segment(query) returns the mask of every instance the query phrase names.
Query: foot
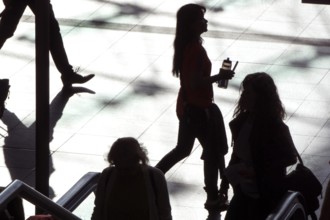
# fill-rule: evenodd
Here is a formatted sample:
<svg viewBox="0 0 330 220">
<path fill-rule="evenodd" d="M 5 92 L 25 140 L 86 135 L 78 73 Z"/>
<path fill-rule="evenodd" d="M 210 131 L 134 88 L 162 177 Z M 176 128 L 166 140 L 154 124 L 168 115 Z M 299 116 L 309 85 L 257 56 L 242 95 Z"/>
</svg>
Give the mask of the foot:
<svg viewBox="0 0 330 220">
<path fill-rule="evenodd" d="M 94 74 L 90 74 L 86 76 L 83 76 L 77 73 L 73 73 L 69 75 L 62 75 L 61 78 L 62 82 L 64 87 L 71 87 L 73 83 L 74 84 L 81 84 L 85 83 L 91 79 L 95 76 Z"/>
<path fill-rule="evenodd" d="M 213 200 L 207 200 L 205 204 L 204 205 L 205 209 L 207 209 L 209 211 L 217 211 L 222 212 L 227 210 L 229 206 L 228 196 L 225 194 L 219 194 L 218 198 Z"/>
</svg>

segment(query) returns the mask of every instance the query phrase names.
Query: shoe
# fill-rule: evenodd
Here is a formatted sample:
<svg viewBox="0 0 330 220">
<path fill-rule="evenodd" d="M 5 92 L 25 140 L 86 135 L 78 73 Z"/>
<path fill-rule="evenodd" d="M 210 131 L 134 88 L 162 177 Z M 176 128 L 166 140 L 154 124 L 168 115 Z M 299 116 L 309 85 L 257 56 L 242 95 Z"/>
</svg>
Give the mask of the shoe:
<svg viewBox="0 0 330 220">
<path fill-rule="evenodd" d="M 9 84 L 9 79 L 0 79 L 0 118 L 2 117 L 5 109 L 5 102 L 8 97 L 10 85 Z"/>
<path fill-rule="evenodd" d="M 64 87 L 71 87 L 73 83 L 74 84 L 81 84 L 85 83 L 91 79 L 95 76 L 94 74 L 90 74 L 86 76 L 83 76 L 75 72 L 71 73 L 73 74 L 66 75 L 62 75 L 61 78 L 62 82 Z"/>
<path fill-rule="evenodd" d="M 209 211 L 217 211 L 222 212 L 227 210 L 229 206 L 228 196 L 225 194 L 219 194 L 218 198 L 214 200 L 207 200 L 205 204 L 204 205 L 205 209 L 207 209 Z"/>
</svg>

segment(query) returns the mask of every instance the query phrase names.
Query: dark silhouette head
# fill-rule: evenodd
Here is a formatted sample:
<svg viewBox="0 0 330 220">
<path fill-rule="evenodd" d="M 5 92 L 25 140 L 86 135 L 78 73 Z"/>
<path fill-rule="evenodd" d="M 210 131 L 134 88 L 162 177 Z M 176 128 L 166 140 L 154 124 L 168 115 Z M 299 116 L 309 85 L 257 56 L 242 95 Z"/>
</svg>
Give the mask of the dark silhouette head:
<svg viewBox="0 0 330 220">
<path fill-rule="evenodd" d="M 148 159 L 146 149 L 142 147 L 136 139 L 131 137 L 124 137 L 116 140 L 113 144 L 109 152 L 107 157 L 108 161 L 111 165 L 115 165 L 117 168 L 122 169 L 129 169 L 135 167 L 136 167 L 140 164 L 145 165 L 148 163 Z"/>
<path fill-rule="evenodd" d="M 178 10 L 177 14 L 177 18 L 176 31 L 174 43 L 174 50 L 173 67 L 172 72 L 174 76 L 179 76 L 181 66 L 183 58 L 183 53 L 186 45 L 193 41 L 197 41 L 202 42 L 202 40 L 200 36 L 202 33 L 207 31 L 207 20 L 204 19 L 204 14 L 206 11 L 206 7 L 196 4 L 188 4 L 183 6 Z"/>
<path fill-rule="evenodd" d="M 286 115 L 285 110 L 278 94 L 277 88 L 274 81 L 271 76 L 264 72 L 255 72 L 257 73 L 248 74 L 245 78 L 241 84 L 240 89 L 241 94 L 238 102 L 234 112 L 234 117 L 235 117 L 242 113 L 247 112 L 255 112 L 258 116 L 276 118 L 280 119 L 284 119 Z"/>
</svg>

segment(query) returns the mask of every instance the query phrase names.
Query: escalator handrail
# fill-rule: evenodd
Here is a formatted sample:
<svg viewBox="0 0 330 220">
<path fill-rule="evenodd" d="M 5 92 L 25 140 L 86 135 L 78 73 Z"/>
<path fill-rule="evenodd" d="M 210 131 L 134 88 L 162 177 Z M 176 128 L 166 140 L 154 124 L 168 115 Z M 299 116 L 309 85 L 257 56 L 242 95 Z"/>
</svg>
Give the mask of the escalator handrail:
<svg viewBox="0 0 330 220">
<path fill-rule="evenodd" d="M 45 210 L 50 214 L 57 218 L 65 220 L 82 220 L 73 214 L 68 210 L 54 202 L 50 199 L 41 193 L 19 180 L 15 180 L 7 186 L 0 194 L 0 210 L 3 210 L 10 201 L 14 198 L 18 196 L 25 199 L 35 205 Z"/>
<path fill-rule="evenodd" d="M 59 199 L 56 203 L 61 206 L 67 209 L 67 210 L 74 211 L 89 195 L 89 194 L 95 190 L 100 174 L 99 172 L 88 172 Z"/>
<path fill-rule="evenodd" d="M 296 212 L 301 211 L 304 217 L 305 218 L 301 220 L 306 220 L 307 218 L 306 217 L 305 210 L 302 204 L 303 199 L 302 195 L 298 192 L 290 191 L 288 191 L 282 199 L 279 204 L 273 212 L 268 216 L 266 220 L 289 220 Z"/>
</svg>

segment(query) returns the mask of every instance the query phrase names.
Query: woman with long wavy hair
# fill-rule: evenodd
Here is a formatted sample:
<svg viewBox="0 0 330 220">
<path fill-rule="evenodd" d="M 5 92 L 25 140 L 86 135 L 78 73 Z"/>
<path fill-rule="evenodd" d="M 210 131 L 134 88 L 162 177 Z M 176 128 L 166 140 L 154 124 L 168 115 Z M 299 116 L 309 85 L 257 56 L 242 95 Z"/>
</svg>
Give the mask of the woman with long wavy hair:
<svg viewBox="0 0 330 220">
<path fill-rule="evenodd" d="M 226 176 L 234 190 L 234 195 L 230 202 L 225 220 L 239 220 L 243 219 L 254 220 L 264 220 L 270 212 L 277 204 L 286 191 L 285 180 L 287 166 L 295 164 L 297 159 L 292 138 L 288 127 L 283 121 L 286 115 L 275 84 L 273 79 L 269 74 L 262 72 L 257 72 L 246 76 L 241 85 L 241 94 L 234 112 L 234 118 L 229 124 L 232 134 L 232 143 L 233 149 L 231 159 L 226 170 Z"/>
<path fill-rule="evenodd" d="M 165 173 L 178 162 L 188 156 L 191 153 L 196 137 L 204 149 L 201 157 L 204 162 L 204 176 L 205 190 L 207 194 L 207 199 L 205 203 L 205 208 L 209 211 L 209 215 L 208 219 L 219 219 L 221 210 L 223 210 L 227 199 L 227 189 L 221 188 L 219 194 L 218 185 L 219 168 L 221 173 L 224 167 L 224 157 L 228 149 L 226 135 L 222 116 L 220 111 L 213 99 L 213 89 L 212 84 L 220 79 L 230 79 L 235 75 L 233 71 L 222 69 L 219 74 L 211 76 L 211 62 L 202 44 L 201 34 L 207 31 L 207 20 L 203 17 L 207 9 L 201 5 L 193 4 L 188 4 L 181 7 L 177 13 L 177 21 L 175 38 L 174 42 L 173 75 L 180 78 L 180 88 L 177 100 L 177 114 L 179 121 L 178 141 L 176 147 L 162 158 L 156 166 Z"/>
</svg>

